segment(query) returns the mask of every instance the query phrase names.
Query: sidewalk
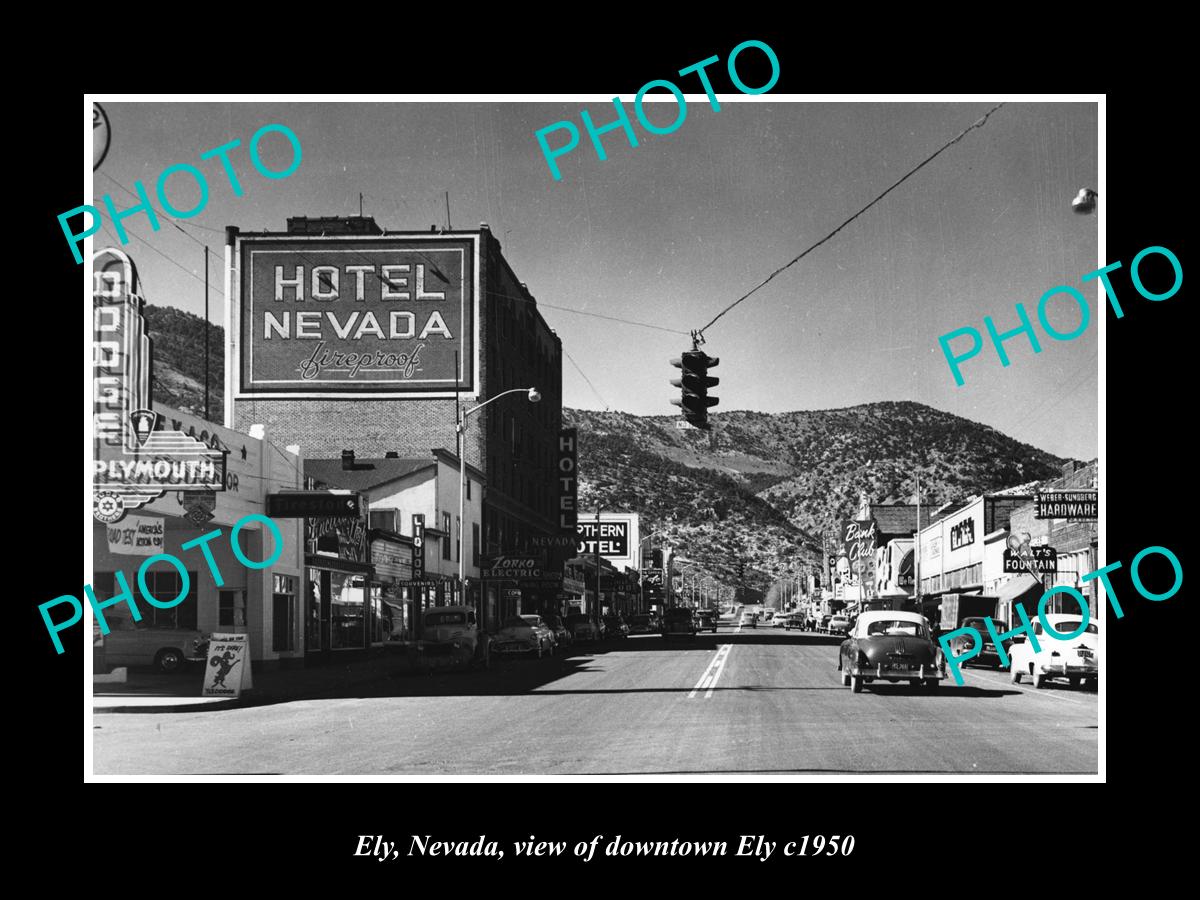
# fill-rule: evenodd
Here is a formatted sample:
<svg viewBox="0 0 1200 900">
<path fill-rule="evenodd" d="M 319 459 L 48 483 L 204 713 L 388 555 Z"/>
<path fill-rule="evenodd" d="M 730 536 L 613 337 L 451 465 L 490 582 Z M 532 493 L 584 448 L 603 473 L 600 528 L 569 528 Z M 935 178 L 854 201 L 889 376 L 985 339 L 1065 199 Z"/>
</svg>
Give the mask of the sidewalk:
<svg viewBox="0 0 1200 900">
<path fill-rule="evenodd" d="M 464 668 L 464 657 L 425 657 L 418 668 L 418 656 L 402 647 L 389 648 L 378 655 L 345 663 L 266 670 L 252 669 L 253 688 L 239 698 L 201 697 L 204 673 L 203 664 L 189 664 L 187 672 L 169 675 L 142 671 L 129 671 L 127 682 L 122 684 L 94 683 L 93 713 L 164 713 L 241 708 L 293 700 L 314 699 L 358 685 L 385 679 L 397 674 L 418 674 L 450 668 Z"/>
</svg>

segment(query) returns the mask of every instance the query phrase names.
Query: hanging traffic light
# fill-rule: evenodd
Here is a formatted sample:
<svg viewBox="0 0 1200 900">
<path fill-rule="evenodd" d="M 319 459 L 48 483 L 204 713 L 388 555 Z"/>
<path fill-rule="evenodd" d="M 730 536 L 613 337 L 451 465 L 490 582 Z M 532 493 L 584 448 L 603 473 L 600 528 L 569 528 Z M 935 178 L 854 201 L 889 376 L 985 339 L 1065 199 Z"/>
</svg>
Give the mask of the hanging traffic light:
<svg viewBox="0 0 1200 900">
<path fill-rule="evenodd" d="M 671 360 L 671 364 L 682 369 L 681 378 L 670 380 L 673 386 L 681 388 L 681 398 L 671 400 L 672 404 L 681 407 L 685 419 L 695 427 L 706 430 L 710 428 L 708 421 L 707 409 L 718 404 L 718 398 L 707 396 L 708 388 L 715 386 L 719 383 L 719 379 L 707 375 L 708 369 L 719 365 L 719 358 L 711 357 L 699 350 L 685 351 L 680 358 Z"/>
</svg>

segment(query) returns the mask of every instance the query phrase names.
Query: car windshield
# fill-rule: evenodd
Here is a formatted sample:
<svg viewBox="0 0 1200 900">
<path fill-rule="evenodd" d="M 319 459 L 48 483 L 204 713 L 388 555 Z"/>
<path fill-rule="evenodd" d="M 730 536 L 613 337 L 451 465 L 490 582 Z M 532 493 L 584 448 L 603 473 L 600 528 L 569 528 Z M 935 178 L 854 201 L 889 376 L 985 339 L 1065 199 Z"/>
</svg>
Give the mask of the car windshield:
<svg viewBox="0 0 1200 900">
<path fill-rule="evenodd" d="M 442 613 L 430 613 L 425 616 L 425 624 L 429 626 L 450 625 L 465 624 L 466 620 L 466 613 L 458 612 L 446 612 Z"/>
<path fill-rule="evenodd" d="M 689 609 L 684 608 L 682 609 L 677 609 L 669 610 L 666 614 L 668 618 L 690 618 L 692 614 Z"/>
<path fill-rule="evenodd" d="M 917 622 L 902 620 L 879 620 L 869 623 L 867 629 L 867 635 L 907 635 L 921 637 L 925 637 L 925 629 L 923 625 Z"/>
<path fill-rule="evenodd" d="M 648 615 L 636 615 L 630 620 L 635 624 L 649 624 L 651 617 Z"/>
<path fill-rule="evenodd" d="M 1078 630 L 1082 622 L 1082 619 L 1069 619 L 1067 620 L 1060 620 L 1051 624 L 1055 630 L 1063 634 L 1069 634 Z M 1090 621 L 1086 629 L 1086 633 L 1091 634 L 1098 634 L 1098 626 Z M 1043 633 L 1038 628 L 1037 633 Z"/>
<path fill-rule="evenodd" d="M 527 620 L 536 617 L 511 617 L 503 621 L 502 628 L 520 628 L 531 627 L 534 623 Z"/>
<path fill-rule="evenodd" d="M 567 625 L 587 624 L 591 621 L 588 616 L 584 614 L 574 614 L 567 618 Z"/>
</svg>

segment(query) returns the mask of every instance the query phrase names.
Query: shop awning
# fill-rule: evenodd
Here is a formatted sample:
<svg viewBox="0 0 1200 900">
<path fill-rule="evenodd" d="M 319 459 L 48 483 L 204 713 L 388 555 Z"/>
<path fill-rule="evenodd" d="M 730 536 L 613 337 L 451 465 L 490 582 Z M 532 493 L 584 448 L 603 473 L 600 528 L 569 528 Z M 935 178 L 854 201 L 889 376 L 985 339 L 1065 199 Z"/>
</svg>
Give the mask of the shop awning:
<svg viewBox="0 0 1200 900">
<path fill-rule="evenodd" d="M 1045 590 L 1041 582 L 1030 575 L 1023 573 L 1002 586 L 998 593 L 998 598 L 1001 603 L 1010 603 L 1024 599 L 1032 594 L 1039 597 Z"/>
</svg>

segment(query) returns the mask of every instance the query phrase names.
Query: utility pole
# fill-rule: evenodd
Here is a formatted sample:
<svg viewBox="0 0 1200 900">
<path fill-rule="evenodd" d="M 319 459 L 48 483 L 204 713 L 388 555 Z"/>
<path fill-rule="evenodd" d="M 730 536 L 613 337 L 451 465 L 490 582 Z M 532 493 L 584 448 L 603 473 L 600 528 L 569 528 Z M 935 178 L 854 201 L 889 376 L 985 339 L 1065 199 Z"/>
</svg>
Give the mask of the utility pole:
<svg viewBox="0 0 1200 900">
<path fill-rule="evenodd" d="M 204 251 L 205 289 L 204 343 L 204 417 L 206 421 L 211 421 L 210 409 L 209 368 L 209 275 L 208 260 L 209 248 L 205 244 Z"/>
<path fill-rule="evenodd" d="M 594 622 L 598 627 L 600 619 L 600 550 L 599 552 L 601 528 L 600 530 L 601 514 L 601 509 L 598 502 L 596 513 L 595 551 L 594 555 L 596 570 L 596 600 L 594 616 Z"/>
</svg>

